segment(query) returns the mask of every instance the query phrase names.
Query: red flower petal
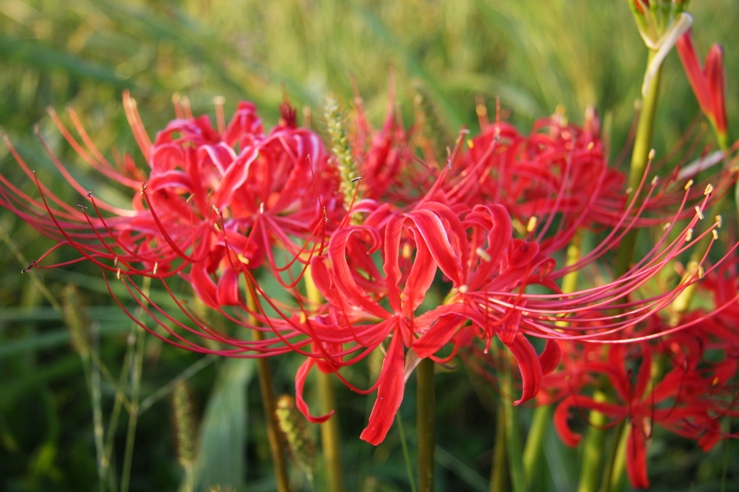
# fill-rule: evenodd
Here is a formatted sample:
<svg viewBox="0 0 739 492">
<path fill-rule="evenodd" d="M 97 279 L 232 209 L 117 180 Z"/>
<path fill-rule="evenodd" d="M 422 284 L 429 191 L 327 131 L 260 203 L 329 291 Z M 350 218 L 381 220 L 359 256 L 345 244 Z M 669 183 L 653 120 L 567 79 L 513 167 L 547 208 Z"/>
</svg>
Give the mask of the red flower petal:
<svg viewBox="0 0 739 492">
<path fill-rule="evenodd" d="M 547 338 L 544 350 L 540 355 L 539 358 L 542 370 L 542 375 L 546 375 L 552 373 L 560 364 L 562 354 L 558 342 Z"/>
<path fill-rule="evenodd" d="M 459 327 L 467 318 L 458 314 L 453 313 L 440 316 L 427 331 L 412 344 L 412 348 L 419 358 L 426 358 L 434 354 L 453 338 Z"/>
<path fill-rule="evenodd" d="M 708 90 L 708 94 L 711 102 L 712 114 L 716 128 L 721 133 L 726 133 L 727 129 L 727 123 L 725 97 L 725 72 L 723 60 L 723 50 L 720 45 L 715 44 L 711 47 L 706 60 L 705 73 Z"/>
<path fill-rule="evenodd" d="M 512 343 L 506 343 L 506 345 L 513 354 L 516 359 L 522 379 L 522 394 L 519 400 L 514 401 L 514 406 L 522 403 L 536 396 L 540 388 L 542 376 L 542 368 L 537 354 L 533 346 L 523 334 L 517 333 Z"/>
<path fill-rule="evenodd" d="M 392 424 L 403 397 L 404 391 L 404 352 L 400 334 L 396 332 L 393 337 L 384 359 L 380 378 L 383 380 L 379 384 L 377 398 L 373 407 L 367 426 L 360 435 L 361 439 L 374 445 L 379 445 L 385 438 Z"/>
<path fill-rule="evenodd" d="M 630 481 L 633 488 L 649 488 L 649 482 L 647 474 L 646 451 L 646 436 L 641 428 L 632 422 L 631 427 L 627 441 L 627 457 L 626 466 Z"/>
<path fill-rule="evenodd" d="M 310 423 L 321 423 L 325 422 L 336 412 L 332 409 L 328 414 L 317 417 L 312 416 L 306 403 L 303 396 L 303 392 L 306 379 L 316 360 L 312 358 L 308 358 L 300 366 L 296 374 L 296 389 L 295 404 L 298 409 L 306 418 Z"/>
<path fill-rule="evenodd" d="M 230 267 L 225 268 L 218 281 L 216 296 L 217 301 L 220 306 L 233 305 L 240 305 L 239 292 L 239 285 L 238 280 L 240 272 Z"/>
<path fill-rule="evenodd" d="M 189 280 L 198 297 L 209 307 L 216 309 L 220 308 L 217 298 L 217 288 L 211 277 L 207 272 L 204 264 L 200 263 L 193 265 L 190 271 Z"/>
</svg>

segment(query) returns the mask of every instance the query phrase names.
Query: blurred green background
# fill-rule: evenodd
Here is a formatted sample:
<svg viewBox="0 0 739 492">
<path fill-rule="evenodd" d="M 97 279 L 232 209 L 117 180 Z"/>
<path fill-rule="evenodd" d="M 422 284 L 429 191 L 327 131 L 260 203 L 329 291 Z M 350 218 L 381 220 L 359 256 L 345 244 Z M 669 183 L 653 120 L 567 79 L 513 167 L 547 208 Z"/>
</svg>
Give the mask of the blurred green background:
<svg viewBox="0 0 739 492">
<path fill-rule="evenodd" d="M 413 115 L 413 83 L 423 83 L 452 134 L 465 124 L 476 132 L 475 96 L 485 96 L 492 116 L 498 95 L 507 116 L 523 131 L 562 104 L 571 120 L 578 124 L 588 103 L 609 115 L 614 158 L 626 141 L 646 61 L 646 51 L 635 27 L 626 1 L 560 0 L 537 2 L 478 0 L 437 1 L 227 0 L 198 1 L 2 0 L 0 12 L 0 126 L 46 184 L 71 203 L 78 200 L 44 154 L 32 128 L 37 124 L 54 150 L 86 186 L 115 194 L 115 188 L 95 177 L 52 130 L 44 109 L 74 107 L 103 153 L 128 152 L 141 159 L 120 105 L 122 90 L 131 90 L 151 136 L 174 116 L 170 99 L 174 93 L 188 97 L 195 113 L 213 114 L 213 97 L 224 96 L 227 116 L 242 99 L 255 101 L 268 128 L 276 122 L 284 90 L 297 109 L 311 108 L 314 128 L 323 131 L 320 115 L 323 96 L 330 91 L 350 108 L 354 80 L 372 121 L 379 125 L 385 110 L 391 69 L 397 82 L 397 98 L 408 121 Z M 133 353 L 141 354 L 140 400 L 152 404 L 138 418 L 129 490 L 175 490 L 185 477 L 178 460 L 166 393 L 173 378 L 189 370 L 195 412 L 200 423 L 202 465 L 195 474 L 200 487 L 222 482 L 248 491 L 273 488 L 256 383 L 251 385 L 252 365 L 212 360 L 149 341 L 143 351 L 133 350 L 130 322 L 112 305 L 98 271 L 81 266 L 26 275 L 18 273 L 52 244 L 11 214 L 0 212 L 0 491 L 97 490 L 93 406 L 87 381 L 96 377 L 69 344 L 69 333 L 58 308 L 65 284 L 83 285 L 81 306 L 99 332 L 99 357 L 112 374 L 97 385 L 106 432 L 118 389 L 135 390 L 137 378 L 126 371 Z M 439 430 L 438 490 L 486 490 L 494 432 L 493 392 L 460 369 L 439 377 L 440 415 L 450 424 Z M 343 389 L 339 392 L 348 490 L 406 490 L 407 482 L 397 431 L 378 449 L 357 440 L 367 417 L 368 399 Z M 716 490 L 724 460 L 737 457 L 720 445 L 706 457 L 693 444 L 655 440 L 650 451 L 650 473 L 656 490 Z M 737 124 L 739 52 L 731 33 L 739 16 L 739 3 L 731 0 L 693 1 L 694 35 L 699 52 L 705 54 L 713 41 L 724 43 L 728 78 L 727 107 L 731 124 Z M 699 112 L 675 54 L 667 59 L 653 145 L 662 155 L 677 142 Z M 570 490 L 576 475 L 571 454 L 551 436 L 547 453 L 552 477 L 542 481 L 541 490 Z M 128 416 L 125 408 L 110 441 L 114 491 L 124 467 Z M 37 192 L 1 144 L 0 173 L 35 197 Z M 297 361 L 286 357 L 275 362 L 278 392 L 290 392 Z M 412 444 L 413 398 L 406 398 L 402 411 Z"/>
</svg>

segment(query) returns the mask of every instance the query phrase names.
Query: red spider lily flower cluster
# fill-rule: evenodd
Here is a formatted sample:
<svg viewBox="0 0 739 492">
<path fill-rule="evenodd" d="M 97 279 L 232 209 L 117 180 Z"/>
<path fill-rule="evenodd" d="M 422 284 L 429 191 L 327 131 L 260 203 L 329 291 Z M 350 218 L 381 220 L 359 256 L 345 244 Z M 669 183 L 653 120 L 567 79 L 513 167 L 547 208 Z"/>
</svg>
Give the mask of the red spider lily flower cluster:
<svg viewBox="0 0 739 492">
<path fill-rule="evenodd" d="M 336 179 L 320 138 L 308 130 L 282 123 L 266 135 L 253 103 L 241 103 L 229 125 L 216 131 L 206 116 L 193 117 L 186 106 L 177 106 L 178 116 L 151 142 L 142 124 L 133 99 L 124 94 L 124 108 L 149 170 L 138 169 L 129 155 L 118 167 L 107 161 L 95 145 L 72 110 L 69 117 L 79 137 L 75 137 L 53 110 L 50 115 L 63 137 L 85 161 L 107 178 L 133 190 L 132 209 L 120 209 L 96 198 L 91 191 L 83 189 L 40 137 L 51 159 L 70 184 L 88 201 L 88 205 L 69 206 L 43 185 L 6 138 L 7 145 L 26 174 L 37 183 L 42 199 L 31 198 L 1 175 L 0 204 L 58 242 L 51 251 L 66 245 L 78 250 L 80 260 L 89 260 L 121 279 L 152 316 L 159 315 L 163 326 L 174 325 L 210 340 L 234 346 L 218 353 L 235 356 L 247 352 L 264 353 L 262 344 L 218 334 L 190 315 L 194 328 L 176 321 L 143 294 L 130 278 L 146 277 L 164 280 L 177 274 L 189 281 L 198 297 L 208 306 L 221 312 L 230 305 L 249 310 L 238 279 L 261 267 L 278 272 L 286 268 L 274 255 L 275 248 L 288 252 L 291 262 L 300 259 L 313 240 L 323 240 L 327 222 L 342 210 L 334 194 Z M 196 342 L 171 329 L 169 342 L 195 351 L 208 351 Z M 233 321 L 247 328 L 253 325 L 224 312 Z M 30 267 L 48 268 L 60 265 L 42 266 L 37 259 Z"/>
<path fill-rule="evenodd" d="M 737 294 L 739 290 L 736 258 L 732 258 L 713 271 L 699 287 L 699 294 L 711 298 L 714 310 L 710 311 L 699 309 L 683 315 L 682 323 L 686 328 L 649 342 L 609 345 L 569 341 L 562 343 L 564 365 L 543 380 L 544 391 L 539 394 L 538 403 L 545 404 L 556 402 L 555 426 L 564 443 L 575 447 L 581 437 L 571 429 L 571 419 L 587 418 L 587 411 L 596 410 L 609 418 L 608 428 L 624 421 L 627 427 L 626 465 L 633 488 L 649 488 L 646 453 L 653 426 L 657 425 L 672 433 L 696 441 L 706 452 L 722 438 L 735 437 L 721 431 L 720 419 L 725 416 L 736 416 L 739 411 L 739 399 L 737 395 L 739 351 Z M 642 334 L 666 332 L 664 321 L 656 316 L 639 327 Z M 610 398 L 600 399 L 592 398 L 593 389 L 601 389 L 603 380 L 608 382 Z"/>
<path fill-rule="evenodd" d="M 284 105 L 281 123 L 266 134 L 252 104 L 241 103 L 229 125 L 213 129 L 207 117 L 193 117 L 186 108 L 150 143 L 132 99 L 125 95 L 124 108 L 149 169 L 143 171 L 128 157 L 118 169 L 103 158 L 73 112 L 70 116 L 78 138 L 52 113 L 53 120 L 68 143 L 94 168 L 135 192 L 130 211 L 110 206 L 82 188 L 49 150 L 50 155 L 65 178 L 88 200 L 88 207 L 71 208 L 44 186 L 8 142 L 17 162 L 37 184 L 41 199 L 33 199 L 0 175 L 0 203 L 58 242 L 77 251 L 79 260 L 88 260 L 118 277 L 132 296 L 166 332 L 166 336 L 131 317 L 155 335 L 180 348 L 237 357 L 263 357 L 295 351 L 308 357 L 296 375 L 296 405 L 314 422 L 328 417 L 312 417 L 301 392 L 311 368 L 334 373 L 354 390 L 378 395 L 362 439 L 375 445 L 383 441 L 402 401 L 406 380 L 420 358 L 447 361 L 478 338 L 486 350 L 496 337 L 514 357 L 523 380 L 518 404 L 536 397 L 544 377 L 559 365 L 561 340 L 644 341 L 661 333 L 635 334 L 631 328 L 652 318 L 701 277 L 698 273 L 655 295 L 640 295 L 643 286 L 704 237 L 716 237 L 717 221 L 698 231 L 713 195 L 726 193 L 730 179 L 700 191 L 688 185 L 674 193 L 674 181 L 643 180 L 637 190 L 623 190 L 624 176 L 607 165 L 594 113 L 582 129 L 555 116 L 537 123 L 530 135 L 523 135 L 506 123 L 483 124 L 482 134 L 465 142 L 463 131 L 444 166 L 417 157 L 418 128 L 403 129 L 392 101 L 383 127 L 375 132 L 359 108 L 351 140 L 359 180 L 355 203 L 344 203 L 335 163 L 313 131 L 296 127 L 294 111 Z M 563 295 L 557 283 L 567 273 L 587 267 L 616 247 L 631 228 L 667 223 L 651 250 L 619 278 Z M 238 326 L 264 332 L 260 340 L 230 335 L 211 328 L 185 306 L 169 288 L 167 281 L 177 276 L 189 281 L 197 298 Z M 341 368 L 362 360 L 377 349 L 386 354 L 378 380 L 368 390 L 360 390 L 342 377 Z M 584 228 L 604 235 L 601 243 L 573 265 L 557 267 L 563 248 Z M 133 280 L 139 276 L 160 280 L 185 314 L 186 323 L 158 305 Z M 261 281 L 270 276 L 282 285 L 281 302 Z M 541 354 L 535 350 L 531 338 L 547 340 Z M 305 292 L 313 287 L 322 295 L 320 303 Z M 31 267 L 54 267 L 35 261 Z M 661 330 L 678 332 L 683 325 Z"/>
<path fill-rule="evenodd" d="M 697 296 L 713 309 L 700 308 L 681 315 L 681 329 L 675 331 L 662 317 L 655 315 L 628 330 L 627 337 L 635 339 L 632 343 L 597 343 L 574 340 L 560 341 L 561 359 L 559 366 L 544 374 L 535 401 L 536 405 L 555 405 L 554 425 L 563 443 L 575 447 L 583 437 L 572 428 L 578 423 L 592 425 L 588 416 L 593 409 L 606 416 L 608 421 L 599 425 L 609 429 L 624 424 L 626 431 L 625 461 L 632 488 L 648 488 L 647 451 L 655 425 L 681 437 L 694 440 L 706 452 L 721 439 L 737 437 L 721 430 L 721 419 L 739 414 L 739 397 L 736 390 L 739 383 L 739 335 L 737 328 L 739 320 L 737 257 L 729 257 L 699 284 Z M 500 353 L 491 355 L 474 346 L 463 354 L 465 362 L 497 387 L 499 372 L 512 369 L 502 367 L 510 362 Z"/>
</svg>

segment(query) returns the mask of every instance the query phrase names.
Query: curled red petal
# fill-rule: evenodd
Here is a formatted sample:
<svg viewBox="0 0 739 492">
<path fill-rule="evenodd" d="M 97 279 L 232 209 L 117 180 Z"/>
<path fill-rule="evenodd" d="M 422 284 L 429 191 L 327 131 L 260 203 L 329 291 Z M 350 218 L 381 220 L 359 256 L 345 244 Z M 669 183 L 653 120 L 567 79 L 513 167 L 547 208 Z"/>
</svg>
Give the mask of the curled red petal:
<svg viewBox="0 0 739 492">
<path fill-rule="evenodd" d="M 452 231 L 448 231 L 439 216 L 430 210 L 421 209 L 409 213 L 408 216 L 412 219 L 440 270 L 453 282 L 455 286 L 459 286 L 464 283 L 463 274 L 463 269 L 460 257 L 454 250 L 458 250 L 452 244 Z M 458 247 L 459 251 L 465 251 L 469 247 L 465 244 Z"/>
<path fill-rule="evenodd" d="M 552 373 L 559 365 L 561 360 L 562 354 L 561 350 L 557 341 L 551 339 L 547 339 L 543 352 L 540 354 L 539 359 L 542 370 L 542 375 L 546 375 Z"/>
<path fill-rule="evenodd" d="M 429 250 L 423 242 L 417 242 L 416 255 L 409 274 L 402 296 L 403 301 L 402 310 L 402 316 L 406 318 L 412 317 L 413 313 L 422 303 L 428 290 L 433 282 L 437 269 Z"/>
<path fill-rule="evenodd" d="M 203 263 L 193 264 L 191 268 L 189 278 L 190 282 L 199 298 L 209 307 L 215 309 L 219 309 L 220 306 L 217 297 L 217 288 L 211 277 L 207 272 Z"/>
<path fill-rule="evenodd" d="M 572 447 L 574 447 L 578 445 L 582 438 L 581 434 L 573 432 L 568 423 L 571 407 L 575 406 L 576 401 L 574 396 L 569 396 L 562 400 L 557 406 L 554 413 L 554 426 L 557 433 L 565 445 Z"/>
<path fill-rule="evenodd" d="M 537 354 L 533 346 L 523 334 L 517 333 L 512 343 L 506 343 L 506 345 L 513 354 L 517 362 L 522 379 L 522 394 L 520 398 L 514 402 L 514 406 L 522 403 L 536 396 L 540 388 L 542 376 L 542 368 Z"/>
<path fill-rule="evenodd" d="M 295 383 L 296 381 L 296 389 L 295 404 L 298 409 L 306 418 L 310 423 L 321 423 L 326 422 L 336 411 L 332 410 L 327 414 L 322 416 L 314 417 L 310 412 L 308 406 L 303 397 L 303 392 L 306 379 L 312 368 L 316 363 L 316 360 L 312 358 L 308 358 L 299 368 L 296 374 Z"/>
<path fill-rule="evenodd" d="M 439 317 L 427 331 L 413 343 L 412 348 L 419 358 L 426 358 L 434 354 L 453 338 L 459 327 L 467 318 L 457 314 L 452 313 Z"/>
<path fill-rule="evenodd" d="M 384 359 L 380 378 L 382 379 L 378 388 L 378 395 L 369 418 L 368 424 L 359 437 L 363 440 L 374 445 L 379 445 L 385 438 L 392 424 L 403 397 L 404 391 L 404 352 L 400 333 L 395 333 Z"/>
<path fill-rule="evenodd" d="M 249 143 L 255 139 L 263 136 L 263 129 L 261 120 L 257 114 L 256 106 L 252 103 L 243 101 L 239 103 L 238 108 L 233 118 L 228 127 L 222 136 L 222 140 L 232 146 L 238 142 L 243 149 L 245 143 Z"/>
<path fill-rule="evenodd" d="M 401 311 L 401 300 L 399 284 L 402 277 L 402 273 L 399 264 L 399 258 L 398 251 L 400 247 L 400 241 L 403 219 L 395 215 L 390 217 L 385 229 L 385 240 L 383 250 L 384 263 L 383 267 L 386 278 L 385 282 L 386 286 L 388 301 L 392 310 L 397 313 Z"/>
<path fill-rule="evenodd" d="M 239 287 L 238 280 L 239 272 L 231 267 L 227 267 L 221 275 L 217 285 L 216 297 L 217 301 L 220 306 L 236 305 L 240 305 L 239 294 Z"/>
</svg>

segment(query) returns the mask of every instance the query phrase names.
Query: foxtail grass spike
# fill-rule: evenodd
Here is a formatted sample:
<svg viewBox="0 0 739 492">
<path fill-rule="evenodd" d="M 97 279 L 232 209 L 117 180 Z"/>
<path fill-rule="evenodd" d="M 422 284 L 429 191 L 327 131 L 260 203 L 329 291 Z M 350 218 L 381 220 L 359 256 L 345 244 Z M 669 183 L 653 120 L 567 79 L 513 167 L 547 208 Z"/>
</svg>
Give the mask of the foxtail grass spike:
<svg viewBox="0 0 739 492">
<path fill-rule="evenodd" d="M 331 151 L 334 155 L 336 159 L 336 163 L 340 173 L 340 191 L 344 198 L 344 203 L 348 209 L 355 199 L 355 186 L 358 186 L 357 182 L 358 174 L 351 147 L 344 124 L 344 118 L 340 111 L 338 102 L 335 97 L 330 95 L 326 97 L 324 108 L 328 134 L 330 138 Z"/>
<path fill-rule="evenodd" d="M 63 289 L 62 304 L 64 320 L 70 331 L 70 337 L 72 346 L 77 353 L 86 358 L 90 352 L 90 334 L 89 329 L 90 323 L 78 290 L 76 286 L 69 284 Z"/>
<path fill-rule="evenodd" d="M 177 457 L 180 464 L 185 468 L 191 467 L 195 460 L 195 441 L 196 429 L 190 388 L 184 381 L 175 386 L 171 396 L 172 420 L 175 432 Z"/>
<path fill-rule="evenodd" d="M 308 476 L 311 480 L 315 468 L 316 456 L 316 448 L 315 443 L 307 426 L 305 418 L 298 410 L 292 397 L 288 395 L 282 395 L 277 401 L 276 410 L 275 412 L 277 417 L 280 429 L 287 443 L 292 457 L 296 463 Z"/>
<path fill-rule="evenodd" d="M 425 86 L 419 83 L 414 85 L 414 102 L 416 109 L 416 116 L 421 126 L 426 137 L 432 144 L 438 162 L 446 162 L 446 150 L 454 141 L 449 132 L 442 122 L 436 109 Z"/>
</svg>

